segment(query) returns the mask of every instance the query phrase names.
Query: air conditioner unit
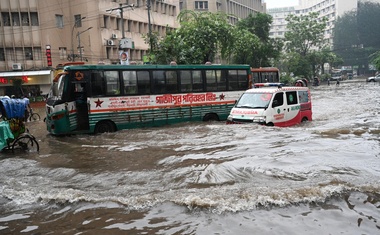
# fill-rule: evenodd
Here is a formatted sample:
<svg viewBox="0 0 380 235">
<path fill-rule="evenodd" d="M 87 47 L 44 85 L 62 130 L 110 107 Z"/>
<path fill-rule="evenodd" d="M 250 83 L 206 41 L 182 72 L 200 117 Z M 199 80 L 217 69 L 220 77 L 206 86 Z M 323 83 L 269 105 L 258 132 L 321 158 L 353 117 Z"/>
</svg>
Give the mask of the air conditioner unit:
<svg viewBox="0 0 380 235">
<path fill-rule="evenodd" d="M 13 63 L 12 66 L 12 70 L 22 70 L 22 68 L 21 63 Z"/>
<path fill-rule="evenodd" d="M 117 35 L 116 34 L 112 34 L 111 37 L 113 39 L 117 39 Z"/>
<path fill-rule="evenodd" d="M 114 41 L 112 40 L 107 40 L 107 45 L 112 46 L 114 45 Z"/>
</svg>

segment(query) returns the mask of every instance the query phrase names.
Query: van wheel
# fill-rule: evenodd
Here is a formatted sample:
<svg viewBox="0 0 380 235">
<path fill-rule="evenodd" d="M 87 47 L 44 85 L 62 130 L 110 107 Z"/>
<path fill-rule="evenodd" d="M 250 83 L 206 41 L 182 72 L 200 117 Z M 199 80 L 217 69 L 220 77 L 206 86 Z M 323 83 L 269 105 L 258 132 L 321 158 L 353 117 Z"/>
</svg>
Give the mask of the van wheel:
<svg viewBox="0 0 380 235">
<path fill-rule="evenodd" d="M 308 120 L 308 118 L 307 117 L 303 117 L 301 122 L 307 122 Z"/>
<path fill-rule="evenodd" d="M 267 123 L 266 126 L 274 126 L 274 123 L 270 122 L 271 123 Z"/>
<path fill-rule="evenodd" d="M 95 127 L 95 134 L 101 133 L 114 132 L 116 131 L 116 128 L 114 124 L 112 123 L 114 122 L 108 121 L 102 121 L 98 123 L 97 123 Z"/>
<path fill-rule="evenodd" d="M 218 115 L 213 113 L 208 113 L 210 114 L 206 114 L 203 118 L 203 121 L 207 122 L 208 121 L 219 121 L 219 119 Z"/>
</svg>

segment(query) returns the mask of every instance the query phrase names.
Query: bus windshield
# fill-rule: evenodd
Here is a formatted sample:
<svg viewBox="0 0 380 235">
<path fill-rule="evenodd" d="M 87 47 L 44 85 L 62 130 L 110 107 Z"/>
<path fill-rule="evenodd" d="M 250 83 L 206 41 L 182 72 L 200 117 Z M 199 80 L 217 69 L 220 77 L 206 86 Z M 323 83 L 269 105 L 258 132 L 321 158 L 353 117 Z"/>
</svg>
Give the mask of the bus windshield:
<svg viewBox="0 0 380 235">
<path fill-rule="evenodd" d="M 263 67 L 261 68 L 253 68 L 251 69 L 253 78 L 253 83 L 267 83 L 265 82 L 274 83 L 278 83 L 280 82 L 280 78 L 279 69 L 274 67 Z"/>
</svg>

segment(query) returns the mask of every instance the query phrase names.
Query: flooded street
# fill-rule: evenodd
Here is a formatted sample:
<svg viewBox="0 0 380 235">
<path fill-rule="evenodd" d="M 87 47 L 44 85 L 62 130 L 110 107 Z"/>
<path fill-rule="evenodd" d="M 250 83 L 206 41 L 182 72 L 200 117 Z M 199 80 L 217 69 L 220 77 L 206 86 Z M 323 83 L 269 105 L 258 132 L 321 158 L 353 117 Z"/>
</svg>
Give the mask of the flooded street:
<svg viewBox="0 0 380 235">
<path fill-rule="evenodd" d="M 40 154 L 13 155 L 9 153 L 0 153 L 0 234 L 221 234 L 380 234 L 380 84 L 352 83 L 341 83 L 340 87 L 332 86 L 311 87 L 314 121 L 290 128 L 269 127 L 254 125 L 226 125 L 222 122 L 199 123 L 186 123 L 158 128 L 135 129 L 97 135 L 79 135 L 67 137 L 56 137 L 48 135 L 43 121 L 27 123 L 29 130 L 40 142 Z M 46 117 L 40 109 L 41 117 Z"/>
</svg>

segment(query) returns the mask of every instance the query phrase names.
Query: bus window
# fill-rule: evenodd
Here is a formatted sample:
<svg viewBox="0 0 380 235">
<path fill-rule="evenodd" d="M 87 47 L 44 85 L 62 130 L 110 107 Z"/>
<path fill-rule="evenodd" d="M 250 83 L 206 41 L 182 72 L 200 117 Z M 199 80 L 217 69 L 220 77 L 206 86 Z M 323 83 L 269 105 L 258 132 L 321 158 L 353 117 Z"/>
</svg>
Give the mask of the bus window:
<svg viewBox="0 0 380 235">
<path fill-rule="evenodd" d="M 192 71 L 193 83 L 193 91 L 201 91 L 205 90 L 203 88 L 203 83 L 201 71 L 197 70 L 196 71 Z"/>
<path fill-rule="evenodd" d="M 247 88 L 248 86 L 248 82 L 249 82 L 247 78 L 247 71 L 243 70 L 237 70 L 238 82 L 238 90 L 243 90 Z"/>
<path fill-rule="evenodd" d="M 215 70 L 206 70 L 206 90 L 209 91 L 216 91 L 217 89 L 217 85 L 216 81 Z"/>
<path fill-rule="evenodd" d="M 177 93 L 178 91 L 178 87 L 177 72 L 174 70 L 170 70 L 172 71 L 167 71 L 165 72 L 166 76 L 166 89 L 165 93 Z"/>
<path fill-rule="evenodd" d="M 150 94 L 150 82 L 149 71 L 137 71 L 137 80 L 138 94 L 143 94 L 141 95 Z"/>
<path fill-rule="evenodd" d="M 137 82 L 136 71 L 123 71 L 123 75 L 124 89 L 124 93 L 127 94 L 136 94 L 137 92 Z"/>
<path fill-rule="evenodd" d="M 216 71 L 217 85 L 217 90 L 220 91 L 225 91 L 226 89 L 227 84 L 226 83 L 226 78 L 222 72 L 221 70 L 216 70 L 215 73 Z"/>
<path fill-rule="evenodd" d="M 228 73 L 229 86 L 231 90 L 243 90 L 248 88 L 248 85 L 247 72 L 243 70 L 229 70 Z"/>
<path fill-rule="evenodd" d="M 118 71 L 106 71 L 104 72 L 104 76 L 106 83 L 106 95 L 116 95 L 120 94 L 120 85 L 119 80 Z"/>
<path fill-rule="evenodd" d="M 287 104 L 289 105 L 298 104 L 298 102 L 297 91 L 288 91 L 287 93 L 286 91 Z"/>
<path fill-rule="evenodd" d="M 155 70 L 157 71 L 152 71 L 152 90 L 154 94 L 161 94 L 165 93 L 166 88 L 165 85 L 165 72 L 161 70 Z"/>
<path fill-rule="evenodd" d="M 96 71 L 91 74 L 91 86 L 92 96 L 104 96 L 105 94 L 105 88 L 104 90 L 105 84 L 102 73 L 101 71 Z"/>
<path fill-rule="evenodd" d="M 191 73 L 191 71 L 189 71 L 183 70 L 185 71 L 180 71 L 181 88 L 180 91 L 183 92 L 191 92 L 192 90 Z"/>
</svg>

